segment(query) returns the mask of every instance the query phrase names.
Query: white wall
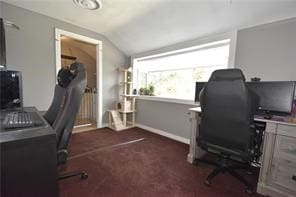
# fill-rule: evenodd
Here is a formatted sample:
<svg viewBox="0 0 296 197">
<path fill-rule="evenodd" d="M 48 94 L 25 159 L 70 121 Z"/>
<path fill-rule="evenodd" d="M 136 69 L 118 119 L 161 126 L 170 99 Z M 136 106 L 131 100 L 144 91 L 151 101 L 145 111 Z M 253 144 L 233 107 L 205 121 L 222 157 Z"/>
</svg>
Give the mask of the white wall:
<svg viewBox="0 0 296 197">
<path fill-rule="evenodd" d="M 242 69 L 248 81 L 252 77 L 258 77 L 264 80 L 296 80 L 296 18 L 291 19 L 244 29 L 238 31 L 236 57 L 235 63 L 236 67 Z"/>
<path fill-rule="evenodd" d="M 55 50 L 54 29 L 57 28 L 79 34 L 99 40 L 103 41 L 103 86 L 103 108 L 104 118 L 103 122 L 107 122 L 107 116 L 106 111 L 113 106 L 113 104 L 118 98 L 118 93 L 115 88 L 118 76 L 116 68 L 122 65 L 125 65 L 127 61 L 127 57 L 107 39 L 101 35 L 85 29 L 39 14 L 20 8 L 11 5 L 6 3 L 0 2 L 2 9 L 2 14 L 4 18 L 17 24 L 20 28 L 20 31 L 13 28 L 6 28 L 7 56 L 7 64 L 9 69 L 22 71 L 23 77 L 23 84 L 24 106 L 35 106 L 40 110 L 47 110 L 51 102 L 53 95 L 55 83 Z"/>
</svg>

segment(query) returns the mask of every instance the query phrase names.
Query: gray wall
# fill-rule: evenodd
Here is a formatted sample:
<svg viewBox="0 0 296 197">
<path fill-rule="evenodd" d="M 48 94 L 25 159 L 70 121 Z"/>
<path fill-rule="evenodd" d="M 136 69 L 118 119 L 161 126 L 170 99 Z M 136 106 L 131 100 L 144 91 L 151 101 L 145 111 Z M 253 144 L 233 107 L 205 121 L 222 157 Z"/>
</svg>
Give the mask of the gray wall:
<svg viewBox="0 0 296 197">
<path fill-rule="evenodd" d="M 156 129 L 163 131 L 185 138 L 189 139 L 190 135 L 190 125 L 189 118 L 188 109 L 197 106 L 191 105 L 181 104 L 165 102 L 158 101 L 144 100 L 138 99 L 136 107 L 137 107 L 137 111 L 136 122 L 143 125 Z"/>
<path fill-rule="evenodd" d="M 6 28 L 7 56 L 7 64 L 9 69 L 22 71 L 23 77 L 23 84 L 24 106 L 35 106 L 40 110 L 46 110 L 50 105 L 53 95 L 55 83 L 55 51 L 54 28 L 57 28 L 83 35 L 103 41 L 103 102 L 104 122 L 106 122 L 106 110 L 113 106 L 113 104 L 118 97 L 118 93 L 115 87 L 117 83 L 118 74 L 115 67 L 127 64 L 127 57 L 107 39 L 101 35 L 85 29 L 42 15 L 1 2 L 2 10 L 2 14 L 4 18 L 17 24 L 21 28 L 18 30 L 11 28 Z"/>
<path fill-rule="evenodd" d="M 235 60 L 237 67 L 242 69 L 248 79 L 255 76 L 262 78 L 264 80 L 296 80 L 296 57 L 295 53 L 296 49 L 296 41 L 295 37 L 296 33 L 296 20 L 294 19 L 258 26 L 238 31 L 237 37 L 236 60 Z M 137 111 L 136 122 L 140 124 L 171 133 L 182 137 L 189 138 L 190 134 L 190 127 L 189 118 L 187 114 L 189 108 L 194 106 L 181 104 L 167 103 L 160 101 L 137 100 Z M 159 50 L 149 51 L 133 57 L 139 57 L 152 54 L 156 51 L 161 52 L 165 52 L 161 49 Z M 177 46 L 182 46 L 182 44 L 177 44 L 173 46 L 167 47 L 167 49 L 174 50 L 181 49 Z"/>
<path fill-rule="evenodd" d="M 2 16 L 2 3 L 0 1 L 0 19 Z"/>
<path fill-rule="evenodd" d="M 248 79 L 255 76 L 259 77 L 263 80 L 296 80 L 296 54 L 295 56 L 296 48 L 296 18 L 291 19 L 254 27 L 245 29 L 238 31 L 237 43 L 236 58 L 235 62 L 238 68 L 241 68 Z"/>
</svg>

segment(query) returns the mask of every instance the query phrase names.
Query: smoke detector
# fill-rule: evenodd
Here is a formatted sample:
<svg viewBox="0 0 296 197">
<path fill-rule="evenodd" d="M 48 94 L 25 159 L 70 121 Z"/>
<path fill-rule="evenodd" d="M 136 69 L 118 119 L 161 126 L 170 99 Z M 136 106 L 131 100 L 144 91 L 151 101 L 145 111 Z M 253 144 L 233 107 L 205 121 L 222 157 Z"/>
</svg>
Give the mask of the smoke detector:
<svg viewBox="0 0 296 197">
<path fill-rule="evenodd" d="M 73 0 L 75 4 L 82 8 L 90 10 L 94 10 L 99 9 L 103 6 L 102 5 L 100 1 L 101 0 Z"/>
</svg>

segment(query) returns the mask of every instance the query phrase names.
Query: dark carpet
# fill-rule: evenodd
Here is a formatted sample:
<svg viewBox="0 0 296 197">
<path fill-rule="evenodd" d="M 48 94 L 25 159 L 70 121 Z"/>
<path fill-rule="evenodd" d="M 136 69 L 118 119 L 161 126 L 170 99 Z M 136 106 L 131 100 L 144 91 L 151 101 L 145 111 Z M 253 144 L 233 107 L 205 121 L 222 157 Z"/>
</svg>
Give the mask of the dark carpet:
<svg viewBox="0 0 296 197">
<path fill-rule="evenodd" d="M 243 185 L 237 180 L 227 173 L 218 175 L 212 182 L 212 187 L 207 187 L 202 183 L 214 167 L 207 164 L 190 165 L 186 159 L 189 150 L 189 146 L 185 144 L 160 136 L 138 128 L 117 132 L 106 128 L 82 133 L 73 134 L 69 145 L 70 159 L 65 165 L 60 168 L 60 173 L 78 170 L 84 170 L 89 174 L 89 178 L 85 180 L 81 180 L 77 177 L 65 180 L 59 181 L 61 197 L 107 197 L 111 196 L 118 197 L 148 196 L 157 197 L 187 196 L 202 197 L 227 197 L 250 196 L 245 193 Z M 244 176 L 255 186 L 257 183 L 258 171 L 250 175 Z M 145 137 L 145 140 L 119 146 L 111 146 L 113 145 Z M 261 196 L 255 193 L 251 196 Z"/>
</svg>

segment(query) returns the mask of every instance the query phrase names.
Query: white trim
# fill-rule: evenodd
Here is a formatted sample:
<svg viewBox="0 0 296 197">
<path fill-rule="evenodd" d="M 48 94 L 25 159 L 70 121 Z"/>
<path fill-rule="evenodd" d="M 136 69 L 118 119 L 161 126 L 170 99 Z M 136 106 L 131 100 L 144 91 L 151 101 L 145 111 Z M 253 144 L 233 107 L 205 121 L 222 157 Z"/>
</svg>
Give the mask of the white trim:
<svg viewBox="0 0 296 197">
<path fill-rule="evenodd" d="M 170 53 L 181 50 L 185 50 L 191 48 L 192 48 L 210 43 L 217 42 L 228 39 L 230 39 L 229 56 L 228 64 L 228 68 L 234 68 L 235 66 L 236 43 L 237 41 L 237 30 L 227 32 L 223 33 L 204 37 L 175 44 L 158 49 L 137 54 L 132 55 L 130 59 L 130 61 L 133 68 L 134 66 L 134 61 L 145 58 L 158 56 L 164 54 Z"/>
<path fill-rule="evenodd" d="M 231 39 L 236 35 L 236 31 L 231 31 L 223 33 L 220 34 L 212 35 L 191 40 L 179 43 L 178 43 L 168 46 L 158 49 L 141 53 L 135 54 L 131 56 L 131 63 L 135 62 L 134 61 L 134 60 L 139 59 L 146 57 L 150 57 L 156 56 L 160 54 L 169 53 L 173 51 L 183 50 L 184 49 L 198 46 L 227 39 Z"/>
<path fill-rule="evenodd" d="M 144 100 L 157 101 L 171 103 L 182 104 L 186 105 L 199 106 L 199 103 L 195 103 L 195 102 L 191 100 L 187 100 L 181 99 L 170 98 L 155 96 L 146 96 L 142 95 L 138 97 L 137 98 L 137 99 Z"/>
<path fill-rule="evenodd" d="M 230 42 L 229 51 L 228 64 L 228 68 L 235 68 L 236 65 L 235 64 L 236 47 L 237 39 L 237 31 L 234 31 L 230 33 Z"/>
<path fill-rule="evenodd" d="M 93 124 L 90 123 L 88 123 L 86 124 L 74 126 L 74 128 L 78 128 L 87 126 L 91 126 Z"/>
<path fill-rule="evenodd" d="M 56 62 L 56 77 L 58 72 L 61 67 L 61 35 L 64 35 L 81 41 L 96 45 L 96 57 L 97 82 L 97 102 L 97 128 L 102 128 L 103 111 L 102 98 L 103 100 L 102 89 L 102 58 L 103 56 L 102 51 L 103 47 L 103 43 L 102 41 L 85 36 L 70 32 L 56 28 L 55 29 L 55 46 L 56 58 L 55 56 Z"/>
<path fill-rule="evenodd" d="M 193 52 L 204 50 L 219 47 L 229 45 L 230 41 L 231 41 L 229 37 L 228 39 L 224 39 L 219 41 L 216 41 L 204 44 L 188 47 L 171 51 L 166 52 L 149 56 L 147 56 L 139 58 L 134 59 L 134 60 L 139 61 L 144 61 L 166 57 L 172 56 L 180 54 L 188 53 Z"/>
<path fill-rule="evenodd" d="M 55 27 L 55 32 L 61 35 L 64 35 L 69 37 L 74 38 L 81 41 L 96 45 L 100 44 L 101 41 L 85 36 L 71 32 L 56 28 Z"/>
<path fill-rule="evenodd" d="M 103 45 L 102 41 L 99 41 L 99 45 L 98 43 L 96 47 L 97 55 L 96 59 L 97 63 L 96 67 L 97 73 L 97 107 L 97 128 L 101 128 L 102 127 L 103 115 L 103 97 L 102 84 L 103 74 L 102 76 L 103 70 L 103 65 L 102 67 L 103 61 L 102 62 L 103 52 Z"/>
<path fill-rule="evenodd" d="M 190 142 L 190 139 L 189 139 L 182 137 L 169 133 L 165 131 L 160 130 L 147 126 L 140 124 L 136 124 L 136 126 L 140 128 L 151 132 L 162 136 L 167 137 L 174 140 L 187 144 L 191 143 Z"/>
<path fill-rule="evenodd" d="M 60 40 L 61 34 L 59 29 L 55 29 L 55 57 L 56 61 L 55 76 L 55 82 L 57 82 L 57 76 L 58 72 L 61 67 L 61 44 Z"/>
</svg>

